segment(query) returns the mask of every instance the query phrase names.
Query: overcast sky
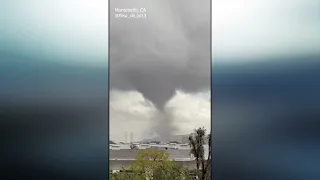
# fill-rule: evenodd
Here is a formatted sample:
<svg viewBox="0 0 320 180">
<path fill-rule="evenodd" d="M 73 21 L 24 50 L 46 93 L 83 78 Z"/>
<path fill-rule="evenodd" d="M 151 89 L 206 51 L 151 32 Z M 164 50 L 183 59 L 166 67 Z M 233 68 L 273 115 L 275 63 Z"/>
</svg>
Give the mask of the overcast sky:
<svg viewBox="0 0 320 180">
<path fill-rule="evenodd" d="M 214 57 L 224 57 L 228 56 L 235 57 L 269 54 L 282 55 L 295 53 L 300 54 L 313 54 L 320 51 L 320 9 L 319 0 L 212 0 L 212 25 L 213 51 Z M 85 63 L 85 65 L 106 65 L 108 38 L 108 1 L 100 0 L 59 0 L 53 1 L 29 0 L 28 3 L 21 1 L 0 1 L 0 30 L 1 48 L 8 48 L 10 44 L 18 42 L 23 47 L 30 53 L 39 53 L 37 48 L 46 47 L 52 47 L 51 50 L 46 49 L 41 53 L 52 54 L 58 54 L 70 56 L 67 60 L 63 60 L 63 63 Z M 166 18 L 171 16 L 167 7 L 157 0 L 147 2 L 149 5 L 156 4 L 157 10 L 167 14 Z M 194 8 L 200 10 L 199 6 L 194 5 Z M 78 43 L 68 43 L 71 40 Z M 229 58 L 237 62 L 236 58 Z M 32 44 L 32 47 L 25 44 Z"/>
<path fill-rule="evenodd" d="M 14 49 L 15 53 L 22 53 L 34 54 L 38 56 L 49 57 L 53 55 L 58 58 L 50 60 L 73 65 L 96 66 L 107 66 L 108 50 L 108 1 L 100 0 L 58 0 L 54 1 L 30 0 L 28 2 L 20 1 L 0 1 L 0 46 L 2 50 Z M 257 61 L 266 56 L 307 55 L 320 53 L 320 0 L 212 0 L 212 24 L 213 62 L 223 62 L 221 57 L 228 57 L 224 61 L 241 63 L 249 59 Z M 193 57 L 192 53 L 203 56 L 207 50 L 205 45 L 199 49 L 189 42 L 199 42 L 207 37 L 197 34 L 197 27 L 209 19 L 201 18 L 207 15 L 205 10 L 208 6 L 201 6 L 201 1 L 194 1 L 189 3 L 180 1 L 175 1 L 170 4 L 162 0 L 146 1 L 130 1 L 130 6 L 148 6 L 148 15 L 155 14 L 148 21 L 152 20 L 154 26 L 125 34 L 117 39 L 128 39 L 133 32 L 137 32 L 136 37 L 143 36 L 145 44 L 149 47 L 148 51 L 167 51 L 171 49 L 176 50 L 161 59 L 166 59 L 173 69 L 181 70 L 181 64 L 186 63 L 187 57 Z M 125 114 L 133 118 L 142 119 L 139 121 L 133 121 L 125 126 L 116 125 L 127 131 L 128 127 L 141 126 L 137 123 L 145 124 L 143 119 L 149 119 L 148 115 L 137 115 L 136 111 L 151 112 L 155 110 L 146 105 L 140 93 L 132 91 L 113 91 L 114 95 L 127 98 L 113 98 L 112 102 L 114 106 L 111 110 L 114 114 L 118 112 L 123 114 L 119 119 L 126 119 Z M 207 110 L 200 110 L 208 107 L 208 98 L 193 95 L 198 89 L 178 78 L 180 82 L 184 82 L 179 86 L 188 89 L 192 89 L 192 92 L 180 92 L 175 95 L 168 105 L 179 104 L 178 101 L 187 102 L 195 109 L 200 109 L 192 112 L 186 106 L 175 112 L 180 114 L 195 113 L 188 118 L 197 116 L 199 124 L 206 124 L 208 116 L 204 115 Z M 194 76 L 189 74 L 189 78 L 194 77 L 198 87 L 203 84 L 202 80 L 206 71 L 198 71 L 206 68 L 189 60 L 189 68 L 193 67 L 195 72 L 202 72 Z M 121 109 L 122 104 L 136 104 L 134 113 L 130 110 Z M 151 37 L 156 38 L 160 45 L 152 44 L 154 40 L 145 40 Z M 190 130 L 191 124 L 189 120 L 184 126 L 186 130 Z M 184 18 L 173 18 L 180 14 L 184 14 Z M 155 34 L 163 31 L 161 38 Z M 163 42 L 168 42 L 167 46 L 160 46 Z M 122 132 L 118 132 L 119 138 L 123 137 Z M 128 50 L 135 52 L 129 45 Z M 186 34 L 190 35 L 194 38 L 187 38 Z M 175 61 L 171 61 L 169 57 L 174 57 Z"/>
<path fill-rule="evenodd" d="M 191 0 L 180 0 L 174 1 L 164 0 L 160 1 L 136 0 L 122 0 L 120 1 L 111 1 L 110 40 L 110 86 L 111 90 L 110 113 L 110 129 L 111 139 L 124 141 L 125 132 L 134 132 L 134 140 L 140 140 L 151 136 L 177 134 L 189 134 L 196 128 L 204 126 L 210 130 L 210 62 L 210 0 L 195 1 Z M 143 19 L 114 19 L 114 8 L 134 8 L 146 8 L 147 17 Z M 206 94 L 205 96 L 198 93 Z"/>
</svg>

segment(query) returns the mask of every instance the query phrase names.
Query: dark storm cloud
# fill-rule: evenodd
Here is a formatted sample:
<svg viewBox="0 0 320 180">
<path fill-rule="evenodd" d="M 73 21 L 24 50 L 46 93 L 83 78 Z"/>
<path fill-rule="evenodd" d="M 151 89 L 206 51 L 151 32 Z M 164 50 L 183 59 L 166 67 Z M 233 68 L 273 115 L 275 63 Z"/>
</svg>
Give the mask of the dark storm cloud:
<svg viewBox="0 0 320 180">
<path fill-rule="evenodd" d="M 110 5 L 110 64 L 110 84 L 112 89 L 131 90 L 137 90 L 148 100 L 152 102 L 158 110 L 163 111 L 166 103 L 174 96 L 176 90 L 179 89 L 188 92 L 197 92 L 210 88 L 210 0 L 191 1 L 191 0 L 166 1 L 160 0 L 156 1 L 140 0 L 131 1 L 127 0 L 120 1 L 112 1 Z M 144 19 L 120 19 L 114 17 L 114 8 L 146 8 L 148 16 Z M 162 123 L 168 124 L 168 126 L 158 126 L 162 129 L 169 128 L 170 120 L 164 120 L 165 118 L 154 118 L 157 119 L 162 119 Z"/>
<path fill-rule="evenodd" d="M 110 33 L 111 37 L 110 54 L 110 64 L 111 76 L 110 78 L 111 88 L 128 89 L 137 90 L 156 105 L 160 108 L 172 97 L 176 89 L 181 89 L 185 91 L 198 91 L 204 88 L 209 88 L 210 80 L 210 29 L 209 25 L 210 13 L 209 0 L 201 1 L 200 8 L 195 9 L 191 1 L 155 1 L 151 4 L 146 1 L 134 1 L 134 6 L 130 6 L 129 1 L 119 1 L 111 3 L 111 18 Z M 125 7 L 145 7 L 147 10 L 147 19 L 114 19 L 112 10 L 116 7 L 120 8 Z M 180 8 L 183 3 L 184 8 Z"/>
</svg>

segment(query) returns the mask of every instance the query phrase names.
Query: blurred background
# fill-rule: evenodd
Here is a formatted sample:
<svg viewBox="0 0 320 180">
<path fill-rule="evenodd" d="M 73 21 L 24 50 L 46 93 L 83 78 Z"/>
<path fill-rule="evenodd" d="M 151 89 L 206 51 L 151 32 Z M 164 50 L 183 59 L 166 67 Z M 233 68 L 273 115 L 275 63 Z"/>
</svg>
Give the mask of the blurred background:
<svg viewBox="0 0 320 180">
<path fill-rule="evenodd" d="M 1 179 L 54 179 L 106 179 L 108 175 L 108 41 L 108 1 L 62 0 L 52 1 L 30 0 L 28 1 L 0 1 L 0 129 L 1 138 L 0 173 Z"/>
<path fill-rule="evenodd" d="M 320 179 L 320 146 L 319 142 L 320 132 L 320 0 L 284 0 L 280 1 L 272 0 L 240 0 L 236 1 L 226 0 L 212 0 L 212 47 L 213 58 L 212 81 L 212 104 L 213 162 L 212 171 L 213 179 L 220 180 L 238 179 L 281 180 L 286 179 L 291 180 Z"/>
<path fill-rule="evenodd" d="M 222 180 L 236 179 L 255 180 L 306 180 L 320 179 L 320 121 L 320 79 L 320 0 L 236 0 L 212 0 L 212 48 L 213 52 L 212 91 L 213 179 Z M 108 53 L 108 1 L 97 0 L 39 1 L 41 0 L 17 1 L 1 0 L 0 5 L 0 118 L 1 136 L 0 173 L 1 179 L 17 179 L 30 177 L 34 179 L 106 179 L 108 175 Z"/>
</svg>

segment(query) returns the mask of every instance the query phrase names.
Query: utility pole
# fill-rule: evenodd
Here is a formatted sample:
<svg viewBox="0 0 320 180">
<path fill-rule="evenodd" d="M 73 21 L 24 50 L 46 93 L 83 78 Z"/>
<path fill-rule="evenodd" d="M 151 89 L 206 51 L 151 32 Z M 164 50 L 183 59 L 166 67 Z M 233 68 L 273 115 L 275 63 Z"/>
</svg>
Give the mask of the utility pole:
<svg viewBox="0 0 320 180">
<path fill-rule="evenodd" d="M 128 141 L 128 134 L 129 133 L 125 132 L 125 143 L 129 142 Z"/>
<path fill-rule="evenodd" d="M 130 135 L 130 143 L 133 143 L 134 139 L 133 136 L 133 132 L 131 132 Z"/>
</svg>

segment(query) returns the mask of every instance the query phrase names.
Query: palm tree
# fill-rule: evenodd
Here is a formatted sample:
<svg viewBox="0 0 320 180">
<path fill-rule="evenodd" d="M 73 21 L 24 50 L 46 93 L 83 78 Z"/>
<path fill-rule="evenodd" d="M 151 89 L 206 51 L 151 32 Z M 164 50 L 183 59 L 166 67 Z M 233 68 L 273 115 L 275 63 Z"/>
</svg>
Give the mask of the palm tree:
<svg viewBox="0 0 320 180">
<path fill-rule="evenodd" d="M 207 137 L 206 133 L 206 129 L 204 127 L 200 128 L 194 130 L 194 134 L 193 132 L 189 137 L 189 143 L 191 150 L 191 155 L 192 153 L 196 160 L 196 172 L 198 177 L 202 180 L 210 179 L 210 175 L 211 153 L 211 132 Z M 208 141 L 209 149 L 208 157 L 204 157 L 205 152 L 204 147 L 204 146 Z M 201 174 L 200 172 L 201 169 Z"/>
</svg>

